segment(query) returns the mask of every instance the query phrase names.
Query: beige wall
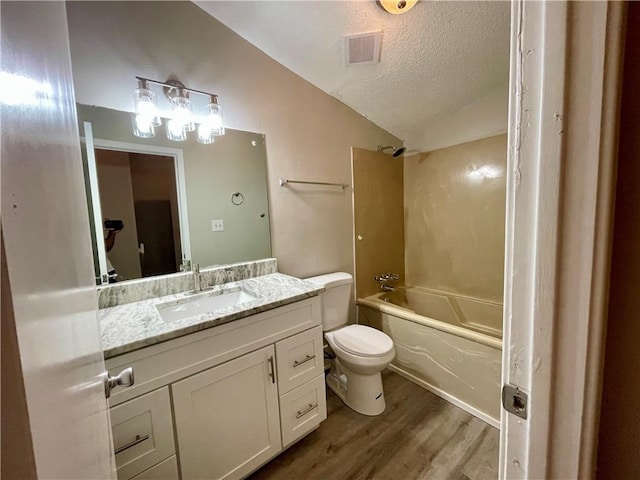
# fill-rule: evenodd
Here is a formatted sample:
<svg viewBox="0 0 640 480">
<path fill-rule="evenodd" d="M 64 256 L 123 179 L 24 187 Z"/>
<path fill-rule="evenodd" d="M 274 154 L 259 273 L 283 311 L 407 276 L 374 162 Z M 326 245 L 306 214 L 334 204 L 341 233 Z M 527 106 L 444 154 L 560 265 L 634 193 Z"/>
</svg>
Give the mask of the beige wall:
<svg viewBox="0 0 640 480">
<path fill-rule="evenodd" d="M 380 285 L 374 281 L 374 276 L 387 272 L 400 274 L 400 280 L 391 284 L 404 283 L 404 230 L 403 207 L 403 157 L 394 158 L 388 154 L 354 148 L 353 153 L 354 215 L 355 226 L 356 286 L 356 298 L 365 297 L 380 291 Z"/>
<path fill-rule="evenodd" d="M 404 179 L 406 284 L 425 287 L 497 302 L 503 302 L 504 241 L 505 227 L 505 176 L 507 149 L 506 134 L 492 137 L 405 158 Z"/>
<path fill-rule="evenodd" d="M 640 415 L 637 410 L 640 405 L 640 239 L 640 97 L 637 87 L 640 82 L 640 15 L 640 4 L 629 2 L 624 72 L 614 231 L 604 376 L 601 408 L 597 468 L 597 479 L 626 479 L 637 478 L 640 471 Z"/>
<path fill-rule="evenodd" d="M 267 134 L 268 178 L 273 255 L 277 257 L 280 271 L 302 277 L 338 270 L 353 272 L 352 213 L 351 190 L 280 187 L 277 178 L 347 182 L 351 179 L 351 146 L 374 150 L 378 144 L 400 144 L 399 140 L 282 66 L 189 2 L 68 2 L 67 6 L 76 94 L 79 103 L 124 110 L 132 110 L 132 96 L 136 74 L 162 80 L 173 74 L 190 87 L 219 93 L 228 127 Z"/>
<path fill-rule="evenodd" d="M 141 277 L 141 272 L 138 251 L 138 240 L 135 217 L 131 170 L 129 154 L 124 152 L 96 149 L 96 164 L 102 214 L 103 219 L 118 219 L 124 222 L 125 228 L 117 235 L 113 248 L 107 254 L 118 275 L 120 280 L 132 279 Z M 100 225 L 98 231 L 98 236 L 105 235 Z"/>
</svg>

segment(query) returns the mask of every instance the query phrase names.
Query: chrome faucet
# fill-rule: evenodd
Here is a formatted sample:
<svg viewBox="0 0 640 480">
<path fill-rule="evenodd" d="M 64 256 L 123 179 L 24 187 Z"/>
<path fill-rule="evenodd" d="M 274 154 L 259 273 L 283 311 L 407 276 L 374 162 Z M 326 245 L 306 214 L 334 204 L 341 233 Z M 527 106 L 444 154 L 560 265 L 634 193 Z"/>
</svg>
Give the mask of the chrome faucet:
<svg viewBox="0 0 640 480">
<path fill-rule="evenodd" d="M 201 292 L 202 290 L 202 278 L 201 276 L 199 264 L 193 264 L 193 271 L 194 291 L 197 292 Z"/>
<path fill-rule="evenodd" d="M 373 279 L 380 284 L 381 291 L 390 292 L 394 291 L 394 287 L 386 282 L 392 281 L 396 281 L 400 278 L 399 274 L 391 273 L 388 272 L 383 274 L 377 275 Z"/>
<path fill-rule="evenodd" d="M 377 282 L 382 283 L 388 281 L 395 281 L 399 280 L 399 274 L 391 273 L 385 273 L 375 276 L 374 278 Z"/>
</svg>

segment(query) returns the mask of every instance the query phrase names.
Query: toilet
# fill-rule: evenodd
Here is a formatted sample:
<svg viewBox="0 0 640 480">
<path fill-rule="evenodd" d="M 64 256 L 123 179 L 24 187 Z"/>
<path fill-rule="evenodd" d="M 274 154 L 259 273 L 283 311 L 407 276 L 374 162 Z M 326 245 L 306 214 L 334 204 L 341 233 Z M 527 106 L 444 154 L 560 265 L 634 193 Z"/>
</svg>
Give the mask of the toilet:
<svg viewBox="0 0 640 480">
<path fill-rule="evenodd" d="M 353 278 L 349 273 L 337 272 L 305 279 L 306 281 L 326 287 L 321 296 L 323 333 L 336 358 L 331 359 L 331 369 L 326 379 L 328 387 L 349 407 L 362 414 L 372 416 L 381 414 L 386 407 L 381 376 L 381 372 L 394 359 L 395 351 L 392 339 L 384 333 L 376 329 L 361 325 L 347 325 Z"/>
</svg>

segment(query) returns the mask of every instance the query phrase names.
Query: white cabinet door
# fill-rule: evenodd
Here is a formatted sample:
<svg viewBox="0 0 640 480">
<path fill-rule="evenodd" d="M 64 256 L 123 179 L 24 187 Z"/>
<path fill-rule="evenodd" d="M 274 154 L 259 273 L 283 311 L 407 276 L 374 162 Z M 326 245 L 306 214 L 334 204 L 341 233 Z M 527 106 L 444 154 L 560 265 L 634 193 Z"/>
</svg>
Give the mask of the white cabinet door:
<svg viewBox="0 0 640 480">
<path fill-rule="evenodd" d="M 278 393 L 275 381 L 274 346 L 269 346 L 193 376 L 172 385 L 175 418 L 182 479 L 230 479 L 241 478 L 281 451 L 278 398 Z"/>
</svg>

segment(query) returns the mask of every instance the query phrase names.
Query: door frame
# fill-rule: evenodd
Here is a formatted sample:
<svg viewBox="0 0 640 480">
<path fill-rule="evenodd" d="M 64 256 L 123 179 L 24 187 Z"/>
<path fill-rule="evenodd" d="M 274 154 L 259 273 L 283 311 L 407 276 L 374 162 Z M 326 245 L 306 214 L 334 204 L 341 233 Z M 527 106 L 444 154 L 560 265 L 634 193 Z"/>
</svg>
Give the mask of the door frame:
<svg viewBox="0 0 640 480">
<path fill-rule="evenodd" d="M 82 138 L 87 146 L 87 160 L 90 172 L 96 170 L 95 149 L 157 155 L 173 157 L 175 171 L 181 246 L 183 262 L 191 259 L 191 247 L 187 200 L 186 180 L 185 175 L 183 150 L 166 147 L 109 140 L 98 138 L 88 138 L 92 132 L 91 128 L 87 129 L 87 124 L 91 125 L 91 122 L 84 122 L 85 137 Z M 104 285 L 107 276 L 106 267 L 106 253 L 103 239 L 97 227 L 101 222 L 98 179 L 96 175 L 89 175 L 90 188 L 92 197 L 93 213 L 94 218 L 99 218 L 100 222 L 93 232 L 98 251 L 98 256 L 100 267 L 100 277 Z M 94 194 L 97 194 L 98 202 L 93 199 Z M 93 147 L 90 152 L 90 143 Z"/>
<path fill-rule="evenodd" d="M 499 478 L 593 478 L 598 429 L 614 195 L 622 50 L 624 45 L 625 6 L 620 2 L 512 2 L 505 269 L 503 383 L 517 386 L 528 395 L 528 415 L 526 421 L 502 409 Z"/>
</svg>

